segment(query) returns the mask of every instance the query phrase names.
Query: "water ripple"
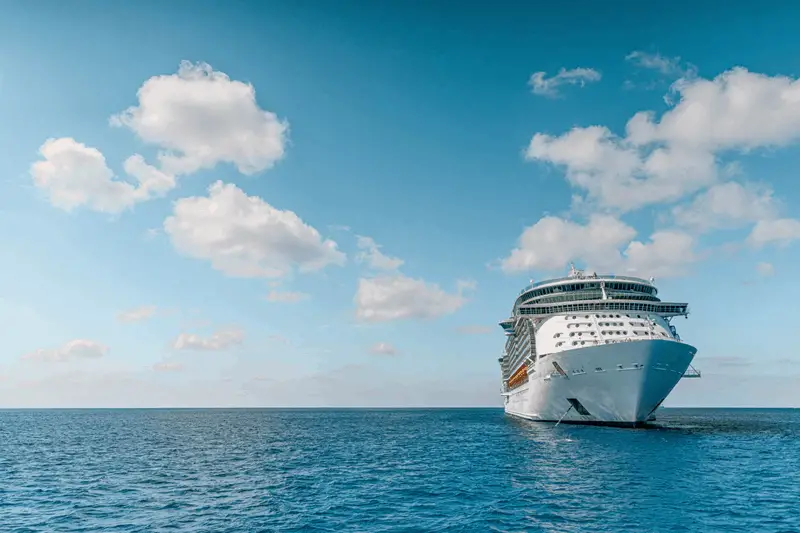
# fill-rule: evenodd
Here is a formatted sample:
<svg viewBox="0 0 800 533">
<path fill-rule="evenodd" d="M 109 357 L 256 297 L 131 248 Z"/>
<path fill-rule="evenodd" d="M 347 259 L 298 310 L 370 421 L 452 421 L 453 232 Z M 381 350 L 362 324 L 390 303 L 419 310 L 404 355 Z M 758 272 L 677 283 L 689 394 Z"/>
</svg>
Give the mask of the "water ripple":
<svg viewBox="0 0 800 533">
<path fill-rule="evenodd" d="M 529 423 L 511 419 L 495 408 L 454 410 L 80 410 L 0 411 L 0 530 L 16 532 L 393 532 L 611 532 L 800 531 L 797 507 L 800 497 L 800 412 L 793 410 L 666 410 L 652 430 L 628 430 Z"/>
</svg>

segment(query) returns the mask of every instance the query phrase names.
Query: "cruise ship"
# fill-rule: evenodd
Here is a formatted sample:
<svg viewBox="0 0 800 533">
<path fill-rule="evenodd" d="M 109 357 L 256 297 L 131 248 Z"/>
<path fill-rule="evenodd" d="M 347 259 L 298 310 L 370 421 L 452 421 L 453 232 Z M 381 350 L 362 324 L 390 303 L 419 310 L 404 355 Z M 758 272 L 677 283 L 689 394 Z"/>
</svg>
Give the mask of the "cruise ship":
<svg viewBox="0 0 800 533">
<path fill-rule="evenodd" d="M 626 276 L 587 274 L 571 265 L 569 276 L 532 283 L 521 291 L 514 304 L 511 317 L 499 323 L 507 337 L 503 355 L 498 359 L 502 370 L 505 413 L 529 420 L 636 427 L 655 420 L 655 413 L 681 378 L 701 376 L 691 365 L 697 349 L 682 340 L 671 320 L 678 316 L 688 317 L 688 304 L 660 301 L 653 277 L 648 280 Z"/>
</svg>

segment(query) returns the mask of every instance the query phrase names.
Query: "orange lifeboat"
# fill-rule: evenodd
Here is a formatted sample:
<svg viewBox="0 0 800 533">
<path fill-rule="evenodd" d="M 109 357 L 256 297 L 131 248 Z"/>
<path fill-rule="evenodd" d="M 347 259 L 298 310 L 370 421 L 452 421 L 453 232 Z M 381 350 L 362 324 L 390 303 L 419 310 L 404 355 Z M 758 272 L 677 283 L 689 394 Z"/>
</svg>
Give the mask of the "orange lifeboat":
<svg viewBox="0 0 800 533">
<path fill-rule="evenodd" d="M 523 363 L 511 376 L 508 381 L 508 388 L 511 389 L 515 388 L 527 382 L 528 381 L 527 364 Z"/>
</svg>

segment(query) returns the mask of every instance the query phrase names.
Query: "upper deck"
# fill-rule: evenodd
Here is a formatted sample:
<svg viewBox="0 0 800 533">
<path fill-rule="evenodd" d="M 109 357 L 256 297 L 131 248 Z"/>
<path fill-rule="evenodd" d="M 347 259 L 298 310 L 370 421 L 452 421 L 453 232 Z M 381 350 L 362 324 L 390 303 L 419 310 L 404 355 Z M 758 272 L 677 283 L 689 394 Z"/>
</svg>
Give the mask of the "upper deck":
<svg viewBox="0 0 800 533">
<path fill-rule="evenodd" d="M 602 275 L 593 274 L 585 275 L 583 271 L 575 269 L 573 264 L 569 276 L 547 280 L 531 284 L 521 291 L 514 304 L 514 309 L 512 314 L 516 314 L 519 307 L 524 304 L 541 303 L 557 303 L 569 301 L 575 301 L 605 299 L 632 299 L 655 302 L 661 301 L 657 297 L 657 289 L 653 283 L 653 279 L 647 280 L 630 276 Z"/>
<path fill-rule="evenodd" d="M 656 296 L 658 292 L 652 277 L 648 280 L 630 276 L 586 274 L 580 270 L 576 270 L 573 265 L 567 277 L 551 279 L 531 284 L 521 291 L 514 304 L 512 316 L 527 315 L 547 315 L 585 311 L 637 311 L 655 313 L 665 317 L 688 314 L 688 304 L 682 303 L 663 302 Z M 504 326 L 508 334 L 514 330 L 509 323 Z"/>
</svg>

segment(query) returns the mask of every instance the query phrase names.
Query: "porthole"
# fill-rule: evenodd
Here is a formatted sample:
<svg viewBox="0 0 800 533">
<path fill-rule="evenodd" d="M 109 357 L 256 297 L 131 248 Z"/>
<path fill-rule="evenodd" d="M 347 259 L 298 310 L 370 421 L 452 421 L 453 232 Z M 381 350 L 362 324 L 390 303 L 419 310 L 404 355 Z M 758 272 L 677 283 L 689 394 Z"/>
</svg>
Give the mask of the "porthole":
<svg viewBox="0 0 800 533">
<path fill-rule="evenodd" d="M 580 345 L 581 343 L 581 345 L 585 345 L 585 341 L 581 341 Z"/>
<path fill-rule="evenodd" d="M 595 332 L 591 332 L 591 335 L 594 336 L 597 334 Z"/>
<path fill-rule="evenodd" d="M 575 336 L 574 335 L 574 332 L 572 332 L 568 335 L 571 337 Z"/>
<path fill-rule="evenodd" d="M 623 335 L 627 335 L 628 333 L 627 331 L 623 331 L 622 333 Z"/>
<path fill-rule="evenodd" d="M 585 315 L 585 319 L 589 319 L 590 318 L 589 315 Z"/>
<path fill-rule="evenodd" d="M 582 336 L 582 332 L 580 332 L 579 331 L 578 336 Z"/>
<path fill-rule="evenodd" d="M 572 319 L 576 319 L 577 317 L 576 316 L 572 316 Z"/>
<path fill-rule="evenodd" d="M 572 343 L 573 346 L 577 345 L 577 343 L 578 342 L 574 341 Z"/>
</svg>

